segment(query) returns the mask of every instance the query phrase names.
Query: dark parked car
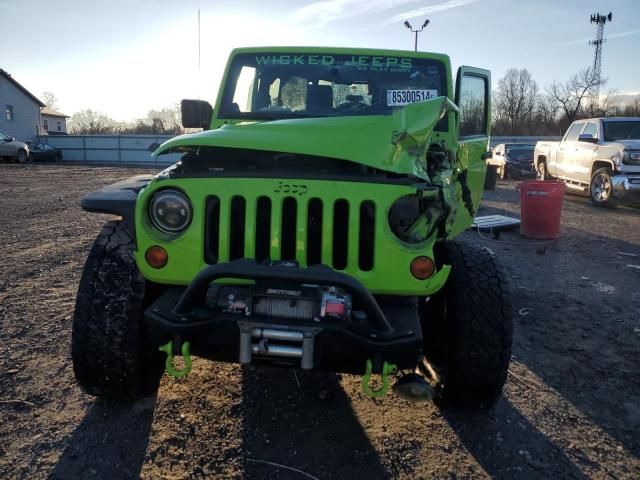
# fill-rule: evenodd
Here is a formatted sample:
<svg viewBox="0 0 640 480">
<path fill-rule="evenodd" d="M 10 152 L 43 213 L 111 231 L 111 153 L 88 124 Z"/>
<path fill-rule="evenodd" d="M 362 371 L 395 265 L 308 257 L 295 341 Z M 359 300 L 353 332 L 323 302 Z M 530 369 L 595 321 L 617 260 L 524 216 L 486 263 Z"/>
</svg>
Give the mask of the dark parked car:
<svg viewBox="0 0 640 480">
<path fill-rule="evenodd" d="M 533 159 L 535 146 L 528 144 L 499 144 L 493 150 L 493 159 L 499 162 L 498 175 L 503 179 L 508 177 L 513 179 L 536 178 L 536 173 L 533 163 Z"/>
<path fill-rule="evenodd" d="M 35 161 L 62 161 L 62 151 L 50 145 L 41 143 L 36 144 L 31 144 L 29 148 L 30 150 L 30 160 Z"/>
</svg>

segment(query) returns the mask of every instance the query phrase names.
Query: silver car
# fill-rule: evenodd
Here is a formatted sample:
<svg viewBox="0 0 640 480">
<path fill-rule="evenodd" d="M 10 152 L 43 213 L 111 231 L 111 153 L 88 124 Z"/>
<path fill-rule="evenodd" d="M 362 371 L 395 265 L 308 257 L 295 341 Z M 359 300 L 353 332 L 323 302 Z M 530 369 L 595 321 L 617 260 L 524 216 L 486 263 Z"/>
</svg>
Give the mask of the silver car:
<svg viewBox="0 0 640 480">
<path fill-rule="evenodd" d="M 4 132 L 0 130 L 0 158 L 13 160 L 19 163 L 26 163 L 29 159 L 29 149 L 26 144 L 18 141 L 15 138 L 11 137 Z"/>
</svg>

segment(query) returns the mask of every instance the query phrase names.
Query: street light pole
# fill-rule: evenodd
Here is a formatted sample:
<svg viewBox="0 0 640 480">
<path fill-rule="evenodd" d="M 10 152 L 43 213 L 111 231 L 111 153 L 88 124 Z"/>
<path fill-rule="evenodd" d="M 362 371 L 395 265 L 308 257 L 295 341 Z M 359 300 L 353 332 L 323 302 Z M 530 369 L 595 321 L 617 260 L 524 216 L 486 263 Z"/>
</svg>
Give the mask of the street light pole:
<svg viewBox="0 0 640 480">
<path fill-rule="evenodd" d="M 415 33 L 415 43 L 414 48 L 417 53 L 418 38 L 418 34 L 423 31 L 426 26 L 430 23 L 430 19 L 426 19 L 420 29 L 416 29 L 414 30 L 409 22 L 407 21 L 404 22 L 405 27 L 407 27 L 411 32 Z"/>
</svg>

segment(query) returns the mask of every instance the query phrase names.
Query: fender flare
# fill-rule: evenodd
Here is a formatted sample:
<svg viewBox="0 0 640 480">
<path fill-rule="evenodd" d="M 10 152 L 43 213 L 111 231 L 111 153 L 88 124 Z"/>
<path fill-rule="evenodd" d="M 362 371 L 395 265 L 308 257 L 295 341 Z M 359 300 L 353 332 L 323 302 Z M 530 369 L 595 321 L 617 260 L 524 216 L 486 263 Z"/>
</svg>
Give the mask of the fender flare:
<svg viewBox="0 0 640 480">
<path fill-rule="evenodd" d="M 152 175 L 139 175 L 105 187 L 97 191 L 88 194 L 80 200 L 80 204 L 81 208 L 88 212 L 112 214 L 122 217 L 135 242 L 135 207 L 139 192 L 146 187 L 153 177 Z"/>
</svg>

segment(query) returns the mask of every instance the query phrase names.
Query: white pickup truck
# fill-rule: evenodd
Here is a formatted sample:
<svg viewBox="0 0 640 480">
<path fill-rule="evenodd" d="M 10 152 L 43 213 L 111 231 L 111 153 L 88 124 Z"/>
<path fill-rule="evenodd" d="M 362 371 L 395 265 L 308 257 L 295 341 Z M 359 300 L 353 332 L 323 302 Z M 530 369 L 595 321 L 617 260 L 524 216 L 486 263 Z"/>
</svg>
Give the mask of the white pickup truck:
<svg viewBox="0 0 640 480">
<path fill-rule="evenodd" d="M 572 123 L 560 142 L 537 141 L 534 153 L 534 164 L 539 179 L 557 178 L 564 181 L 569 188 L 589 194 L 592 202 L 599 206 L 614 207 L 620 201 L 640 203 L 640 117 L 580 119 Z"/>
</svg>

